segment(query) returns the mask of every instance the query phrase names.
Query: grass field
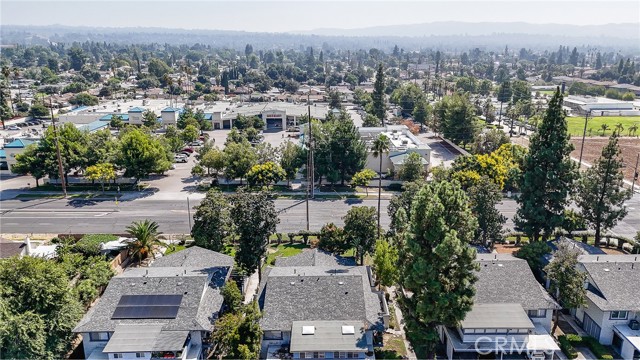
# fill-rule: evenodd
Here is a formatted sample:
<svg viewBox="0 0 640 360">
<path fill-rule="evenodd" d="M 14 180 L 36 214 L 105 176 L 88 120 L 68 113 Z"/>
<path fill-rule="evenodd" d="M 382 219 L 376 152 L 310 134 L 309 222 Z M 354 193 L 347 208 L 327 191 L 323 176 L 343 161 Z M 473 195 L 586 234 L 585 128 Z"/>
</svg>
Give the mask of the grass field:
<svg viewBox="0 0 640 360">
<path fill-rule="evenodd" d="M 628 136 L 630 127 L 636 124 L 640 127 L 640 116 L 629 116 L 625 117 L 611 116 L 605 117 L 593 117 L 588 120 L 586 136 L 602 136 L 603 133 L 601 128 L 602 124 L 607 124 L 610 128 L 604 132 L 604 136 L 610 136 L 615 128 L 616 124 L 621 123 L 625 129 L 621 132 L 623 136 Z M 567 117 L 569 134 L 576 136 L 582 136 L 584 125 L 584 117 Z M 640 135 L 640 129 L 635 133 Z"/>
<path fill-rule="evenodd" d="M 309 248 L 309 245 L 304 244 L 300 243 L 296 243 L 292 244 L 271 245 L 268 250 L 268 254 L 266 264 L 270 265 L 274 265 L 276 257 L 288 257 L 296 255 L 302 252 L 303 249 Z"/>
</svg>

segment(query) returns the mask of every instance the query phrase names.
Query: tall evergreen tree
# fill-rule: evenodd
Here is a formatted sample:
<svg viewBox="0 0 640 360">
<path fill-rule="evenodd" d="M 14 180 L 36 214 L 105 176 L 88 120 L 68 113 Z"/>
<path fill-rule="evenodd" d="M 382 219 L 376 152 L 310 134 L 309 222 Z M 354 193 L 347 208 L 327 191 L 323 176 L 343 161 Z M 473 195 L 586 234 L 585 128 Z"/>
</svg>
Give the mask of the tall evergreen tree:
<svg viewBox="0 0 640 360">
<path fill-rule="evenodd" d="M 538 130 L 531 138 L 529 150 L 525 157 L 522 168 L 523 174 L 520 180 L 521 195 L 518 199 L 519 208 L 514 219 L 515 223 L 534 241 L 539 240 L 541 233 L 546 239 L 554 229 L 562 223 L 564 210 L 568 201 L 567 196 L 576 177 L 575 166 L 569 156 L 573 148 L 567 130 L 567 123 L 562 105 L 563 97 L 558 88 L 551 100 Z"/>
<path fill-rule="evenodd" d="M 472 210 L 478 221 L 478 226 L 475 238 L 480 241 L 482 245 L 491 248 L 496 241 L 500 241 L 503 237 L 503 225 L 506 221 L 506 217 L 501 214 L 495 207 L 502 199 L 502 195 L 499 186 L 484 175 L 477 184 L 469 189 L 469 194 Z"/>
<path fill-rule="evenodd" d="M 339 176 L 342 185 L 344 186 L 345 180 L 349 179 L 356 173 L 364 168 L 366 162 L 367 152 L 366 145 L 361 139 L 360 135 L 349 115 L 343 110 L 340 117 L 336 121 L 331 135 L 329 147 L 331 154 L 333 154 L 332 161 L 334 169 Z"/>
<path fill-rule="evenodd" d="M 427 358 L 433 358 L 433 352 L 439 340 L 437 325 L 457 326 L 472 308 L 475 291 L 473 285 L 477 279 L 474 272 L 477 268 L 475 261 L 475 249 L 468 246 L 474 237 L 477 225 L 477 221 L 470 211 L 468 199 L 458 183 L 443 181 L 423 186 L 414 199 L 411 212 L 410 228 L 406 235 L 400 258 L 402 259 L 400 273 L 401 282 L 405 289 L 413 293 L 412 297 L 403 299 L 408 336 L 416 346 L 424 346 L 423 350 L 428 353 Z"/>
<path fill-rule="evenodd" d="M 219 191 L 213 189 L 208 191 L 205 198 L 198 206 L 194 218 L 194 224 L 191 233 L 197 245 L 220 253 L 223 249 L 227 238 L 230 234 L 232 225 L 229 212 L 229 205 L 225 196 Z"/>
<path fill-rule="evenodd" d="M 385 91 L 386 86 L 385 83 L 385 79 L 384 68 L 382 63 L 380 63 L 377 70 L 374 86 L 374 90 L 372 94 L 372 102 L 374 115 L 384 123 L 386 116 Z"/>
<path fill-rule="evenodd" d="M 602 61 L 601 54 L 599 51 L 596 55 L 595 70 L 596 68 L 598 70 L 602 68 Z"/>
<path fill-rule="evenodd" d="M 619 132 L 614 131 L 610 138 L 608 143 L 603 149 L 600 158 L 596 160 L 595 164 L 584 172 L 578 181 L 576 196 L 576 205 L 580 208 L 582 216 L 595 233 L 596 246 L 599 246 L 601 238 L 603 232 L 615 226 L 617 222 L 626 216 L 627 212 L 624 202 L 630 198 L 631 194 L 629 190 L 624 189 L 621 152 L 618 143 Z"/>
<path fill-rule="evenodd" d="M 454 93 L 453 95 L 444 97 L 443 100 L 436 104 L 434 113 L 438 116 L 439 124 L 443 135 L 455 143 L 460 144 L 473 143 L 478 133 L 478 129 L 476 122 L 475 108 L 466 94 Z"/>
</svg>

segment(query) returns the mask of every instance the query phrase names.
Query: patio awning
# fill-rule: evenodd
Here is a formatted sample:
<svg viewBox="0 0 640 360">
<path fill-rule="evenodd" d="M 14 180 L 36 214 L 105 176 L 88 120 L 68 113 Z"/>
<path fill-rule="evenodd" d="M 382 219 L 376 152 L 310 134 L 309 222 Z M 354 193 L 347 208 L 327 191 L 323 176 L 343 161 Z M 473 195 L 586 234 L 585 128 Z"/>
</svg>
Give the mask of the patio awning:
<svg viewBox="0 0 640 360">
<path fill-rule="evenodd" d="M 189 331 L 163 331 L 161 325 L 118 325 L 103 351 L 104 353 L 121 352 L 140 352 L 163 351 L 173 351 L 182 350 L 185 342 L 189 334 Z"/>
</svg>

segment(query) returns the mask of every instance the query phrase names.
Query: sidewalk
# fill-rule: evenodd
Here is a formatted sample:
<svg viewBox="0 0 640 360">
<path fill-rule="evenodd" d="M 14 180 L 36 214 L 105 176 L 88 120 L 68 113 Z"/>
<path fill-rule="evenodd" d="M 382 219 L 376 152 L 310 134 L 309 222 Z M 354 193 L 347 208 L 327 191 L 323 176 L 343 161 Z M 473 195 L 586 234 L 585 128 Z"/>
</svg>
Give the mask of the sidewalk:
<svg viewBox="0 0 640 360">
<path fill-rule="evenodd" d="M 401 335 L 407 352 L 407 358 L 411 360 L 417 360 L 417 357 L 414 352 L 406 336 L 404 328 L 405 321 L 404 320 L 403 315 L 398 304 L 396 300 L 396 290 L 395 286 L 387 288 L 390 295 L 390 302 L 394 305 L 396 321 L 400 329 L 398 330 L 387 330 L 387 331 L 397 335 Z"/>
</svg>

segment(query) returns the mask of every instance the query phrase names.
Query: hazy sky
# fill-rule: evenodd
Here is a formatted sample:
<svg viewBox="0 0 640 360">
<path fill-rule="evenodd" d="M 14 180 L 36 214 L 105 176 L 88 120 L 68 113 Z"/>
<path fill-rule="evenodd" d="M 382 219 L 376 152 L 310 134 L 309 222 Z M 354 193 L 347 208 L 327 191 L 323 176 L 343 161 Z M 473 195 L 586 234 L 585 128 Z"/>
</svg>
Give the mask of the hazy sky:
<svg viewBox="0 0 640 360">
<path fill-rule="evenodd" d="M 335 28 L 356 28 L 380 25 L 391 25 L 455 20 L 469 22 L 503 22 L 520 21 L 534 23 L 555 23 L 585 25 L 631 22 L 640 23 L 640 1 L 581 1 L 577 0 L 535 1 L 531 0 L 491 1 L 371 1 L 325 1 L 321 0 L 273 1 L 225 1 L 209 0 L 193 1 L 139 0 L 135 1 L 111 0 L 54 1 L 2 0 L 0 4 L 0 23 L 15 25 L 42 25 L 59 24 L 73 26 L 130 27 L 154 27 L 282 32 L 330 27 Z"/>
</svg>

